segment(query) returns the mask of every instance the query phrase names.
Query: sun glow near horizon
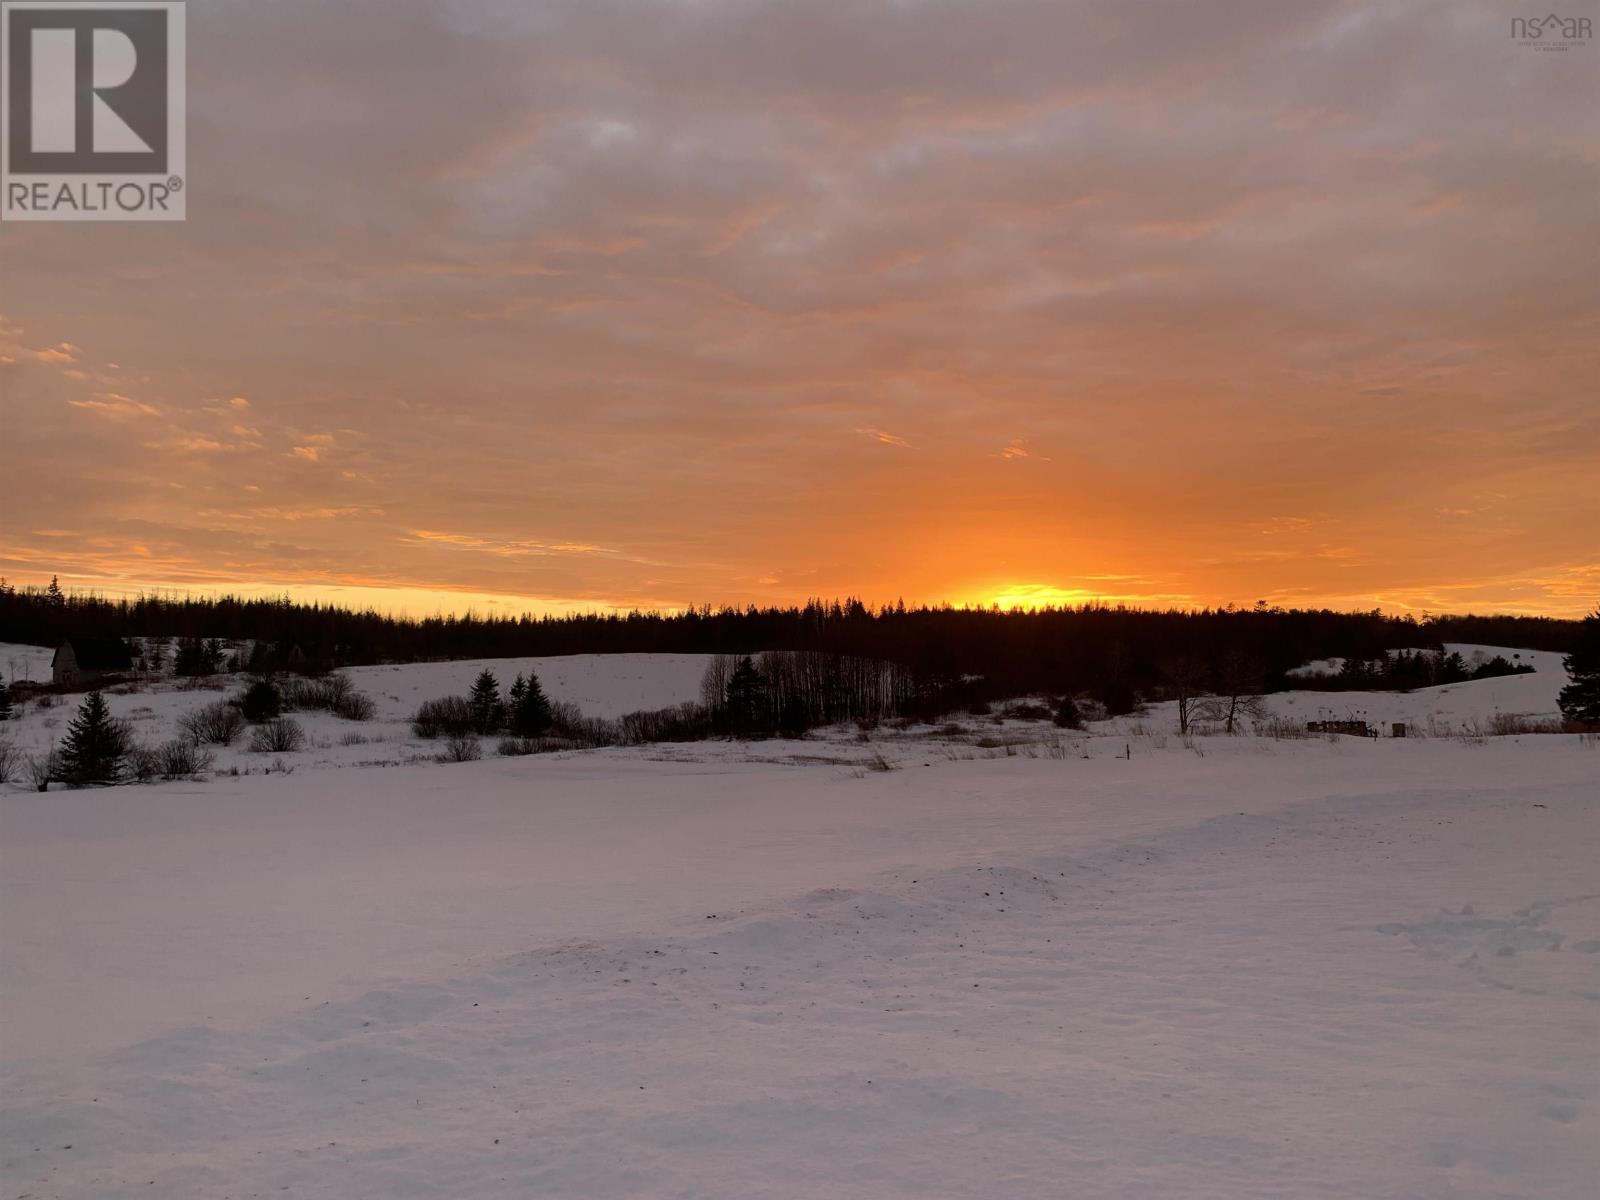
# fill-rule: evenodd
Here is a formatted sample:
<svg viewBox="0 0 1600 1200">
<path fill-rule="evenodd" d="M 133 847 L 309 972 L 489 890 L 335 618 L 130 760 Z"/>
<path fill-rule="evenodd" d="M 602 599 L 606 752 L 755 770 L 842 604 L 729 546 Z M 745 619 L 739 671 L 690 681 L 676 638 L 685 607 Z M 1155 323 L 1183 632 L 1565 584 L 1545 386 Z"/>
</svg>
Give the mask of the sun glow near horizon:
<svg viewBox="0 0 1600 1200">
<path fill-rule="evenodd" d="M 654 6 L 622 37 L 604 4 L 497 10 L 493 39 L 462 5 L 424 5 L 364 55 L 302 55 L 296 5 L 231 5 L 194 64 L 206 101 L 189 150 L 196 172 L 230 184 L 181 224 L 0 223 L 1 575 L 102 589 L 279 592 L 401 611 L 587 611 L 801 603 L 814 596 L 1019 607 L 1104 601 L 1160 606 L 1281 605 L 1582 615 L 1600 595 L 1600 427 L 1593 398 L 1600 291 L 1572 249 L 1600 242 L 1592 53 L 1525 53 L 1505 38 L 1503 11 L 1469 1 L 1444 24 L 1426 7 L 1279 5 L 1213 13 L 1202 37 L 1158 6 L 1000 6 L 789 6 L 780 36 L 750 40 L 747 5 Z M 389 124 L 299 123 L 291 145 L 272 95 L 355 96 Z M 364 18 L 324 4 L 316 20 L 356 45 Z M 411 75 L 394 62 L 438 64 L 425 116 Z"/>
<path fill-rule="evenodd" d="M 1192 596 L 1107 588 L 1067 588 L 1044 583 L 1008 584 L 938 593 L 885 595 L 844 587 L 815 594 L 718 596 L 698 593 L 680 597 L 586 595 L 569 597 L 487 592 L 441 584 L 388 585 L 374 582 L 258 580 L 174 582 L 123 576 L 101 577 L 64 572 L 41 576 L 26 574 L 3 579 L 10 586 L 43 589 L 54 576 L 68 593 L 130 600 L 142 596 L 265 599 L 287 598 L 292 603 L 323 605 L 413 620 L 466 615 L 509 618 L 652 612 L 671 615 L 698 608 L 793 607 L 815 600 L 859 599 L 875 611 L 903 603 L 908 607 L 943 607 L 1021 611 L 1099 606 L 1182 611 L 1258 607 L 1373 611 L 1416 616 L 1498 612 L 1503 614 L 1579 619 L 1595 609 L 1600 587 L 1591 595 L 1577 591 L 1555 603 L 1539 603 L 1524 595 L 1479 596 L 1472 585 L 1451 591 L 1398 592 L 1370 595 L 1294 594 Z"/>
</svg>

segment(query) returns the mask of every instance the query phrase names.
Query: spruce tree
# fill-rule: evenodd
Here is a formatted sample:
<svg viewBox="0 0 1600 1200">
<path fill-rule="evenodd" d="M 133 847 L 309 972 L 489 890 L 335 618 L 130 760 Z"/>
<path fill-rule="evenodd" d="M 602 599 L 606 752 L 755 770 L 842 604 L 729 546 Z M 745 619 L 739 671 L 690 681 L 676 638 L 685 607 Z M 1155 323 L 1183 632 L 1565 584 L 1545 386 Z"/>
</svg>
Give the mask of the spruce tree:
<svg viewBox="0 0 1600 1200">
<path fill-rule="evenodd" d="M 87 695 L 70 725 L 60 752 L 62 776 L 67 782 L 78 785 L 116 782 L 121 776 L 129 740 L 126 726 L 111 717 L 103 696 L 98 690 Z"/>
<path fill-rule="evenodd" d="M 549 730 L 553 720 L 550 705 L 535 674 L 530 671 L 526 681 L 517 680 L 523 684 L 520 696 L 514 693 L 511 711 L 511 724 L 514 732 L 523 737 L 539 736 Z"/>
<path fill-rule="evenodd" d="M 1083 719 L 1081 713 L 1072 696 L 1067 694 L 1061 701 L 1054 714 L 1054 722 L 1058 727 L 1076 730 L 1083 728 Z"/>
<path fill-rule="evenodd" d="M 202 651 L 206 667 L 205 674 L 215 674 L 222 670 L 224 656 L 224 647 L 222 642 L 218 639 L 213 638 L 206 641 L 203 646 Z"/>
<path fill-rule="evenodd" d="M 174 675 L 182 677 L 200 676 L 209 673 L 205 648 L 200 639 L 192 637 L 184 637 L 179 641 L 174 661 Z"/>
<path fill-rule="evenodd" d="M 476 678 L 469 697 L 469 702 L 474 730 L 480 734 L 493 734 L 504 724 L 504 708 L 499 693 L 498 680 L 486 667 Z"/>
<path fill-rule="evenodd" d="M 768 697 L 766 684 L 750 656 L 744 656 L 737 663 L 727 686 L 726 709 L 728 719 L 734 733 L 747 734 L 764 728 L 767 720 Z"/>
<path fill-rule="evenodd" d="M 270 679 L 262 678 L 251 684 L 242 697 L 240 704 L 242 714 L 248 722 L 259 723 L 273 719 L 281 715 L 282 697 L 278 689 Z"/>
<path fill-rule="evenodd" d="M 1559 698 L 1560 711 L 1567 720 L 1590 726 L 1600 726 L 1600 608 L 1595 613 L 1587 616 L 1580 626 L 1578 642 L 1571 653 L 1562 662 L 1572 682 L 1562 689 Z"/>
</svg>

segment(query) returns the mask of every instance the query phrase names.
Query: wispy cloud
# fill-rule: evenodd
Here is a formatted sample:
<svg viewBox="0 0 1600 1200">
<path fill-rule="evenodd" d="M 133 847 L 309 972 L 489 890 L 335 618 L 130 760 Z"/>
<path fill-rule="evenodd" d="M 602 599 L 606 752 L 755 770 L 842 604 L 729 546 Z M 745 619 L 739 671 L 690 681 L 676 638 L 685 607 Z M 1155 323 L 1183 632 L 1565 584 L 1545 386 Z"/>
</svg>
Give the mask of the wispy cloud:
<svg viewBox="0 0 1600 1200">
<path fill-rule="evenodd" d="M 153 417 L 161 415 L 158 408 L 118 393 L 100 392 L 87 399 L 68 399 L 68 406 L 81 409 L 115 420 L 127 420 L 138 417 Z"/>
<path fill-rule="evenodd" d="M 447 546 L 477 551 L 508 558 L 566 555 L 606 555 L 619 553 L 612 549 L 592 544 L 573 542 L 550 542 L 531 539 L 501 539 L 464 534 L 420 529 L 413 529 L 408 536 L 416 542 Z"/>
<path fill-rule="evenodd" d="M 910 443 L 904 438 L 875 427 L 859 427 L 854 431 L 881 444 L 902 447 L 909 447 Z"/>
</svg>

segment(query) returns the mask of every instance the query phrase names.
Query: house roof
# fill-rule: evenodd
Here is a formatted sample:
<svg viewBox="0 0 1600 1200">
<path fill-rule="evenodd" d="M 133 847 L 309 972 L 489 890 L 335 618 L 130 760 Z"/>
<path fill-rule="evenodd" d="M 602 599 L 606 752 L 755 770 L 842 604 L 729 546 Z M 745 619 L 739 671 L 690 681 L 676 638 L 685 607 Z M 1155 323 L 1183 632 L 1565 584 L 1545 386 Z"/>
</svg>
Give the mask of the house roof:
<svg viewBox="0 0 1600 1200">
<path fill-rule="evenodd" d="M 126 643 L 118 638 L 98 638 L 72 637 L 62 644 L 71 647 L 77 667 L 81 670 L 126 670 L 132 668 L 132 658 Z"/>
</svg>

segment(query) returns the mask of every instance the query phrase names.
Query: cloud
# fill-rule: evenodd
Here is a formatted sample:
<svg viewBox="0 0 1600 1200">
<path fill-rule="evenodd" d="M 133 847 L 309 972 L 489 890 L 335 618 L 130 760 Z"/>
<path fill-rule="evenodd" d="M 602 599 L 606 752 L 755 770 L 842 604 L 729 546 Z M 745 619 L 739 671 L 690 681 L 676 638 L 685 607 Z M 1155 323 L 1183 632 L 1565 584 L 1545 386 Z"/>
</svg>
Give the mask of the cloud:
<svg viewBox="0 0 1600 1200">
<path fill-rule="evenodd" d="M 417 542 L 480 551 L 501 557 L 513 558 L 530 556 L 577 555 L 610 555 L 618 552 L 601 546 L 572 542 L 549 542 L 527 539 L 497 539 L 464 534 L 418 529 L 409 531 L 409 538 Z"/>
<path fill-rule="evenodd" d="M 217 0 L 204 54 L 191 55 L 191 155 L 217 181 L 204 219 L 137 238 L 58 239 L 45 227 L 0 227 L 6 282 L 0 361 L 9 439 L 6 515 L 58 511 L 90 530 L 131 515 L 161 528 L 129 538 L 238 577 L 268 570 L 469 585 L 485 594 L 737 600 L 833 591 L 932 599 L 993 594 L 1010 579 L 1094 589 L 1092 575 L 1138 578 L 1141 594 L 1250 601 L 1277 588 L 1312 596 L 1366 596 L 1487 574 L 1525 579 L 1522 604 L 1577 609 L 1551 565 L 1586 562 L 1600 430 L 1579 380 L 1595 375 L 1596 292 L 1575 250 L 1600 238 L 1600 142 L 1584 56 L 1521 53 L 1505 36 L 1505 9 L 1486 0 L 1091 3 L 726 0 L 439 4 L 430 0 Z M 168 431 L 129 446 L 118 424 L 156 416 L 100 397 L 156 397 Z M 271 504 L 218 533 L 195 514 L 238 513 L 242 487 Z M 1505 500 L 1467 515 L 1461 464 Z M 841 454 L 841 431 L 916 455 Z M 363 528 L 290 515 L 358 508 Z M 571 538 L 536 538 L 554 513 Z"/>
<path fill-rule="evenodd" d="M 998 457 L 1008 461 L 1013 461 L 1026 459 L 1039 462 L 1049 462 L 1054 461 L 1048 456 L 1042 456 L 1027 448 L 1023 439 L 1014 439 L 998 452 Z"/>
<path fill-rule="evenodd" d="M 160 416 L 160 409 L 117 393 L 100 392 L 87 399 L 68 399 L 68 405 L 119 421 L 140 417 Z"/>
<path fill-rule="evenodd" d="M 78 348 L 69 342 L 62 342 L 54 346 L 32 352 L 34 359 L 41 364 L 54 365 L 70 364 L 76 362 L 79 352 Z"/>
<path fill-rule="evenodd" d="M 336 439 L 332 433 L 314 433 L 302 435 L 298 440 L 301 444 L 293 445 L 288 456 L 301 460 L 315 463 L 320 462 L 335 445 Z"/>
<path fill-rule="evenodd" d="M 860 427 L 854 431 L 882 444 L 903 447 L 909 447 L 910 443 L 904 438 L 874 427 Z"/>
</svg>

